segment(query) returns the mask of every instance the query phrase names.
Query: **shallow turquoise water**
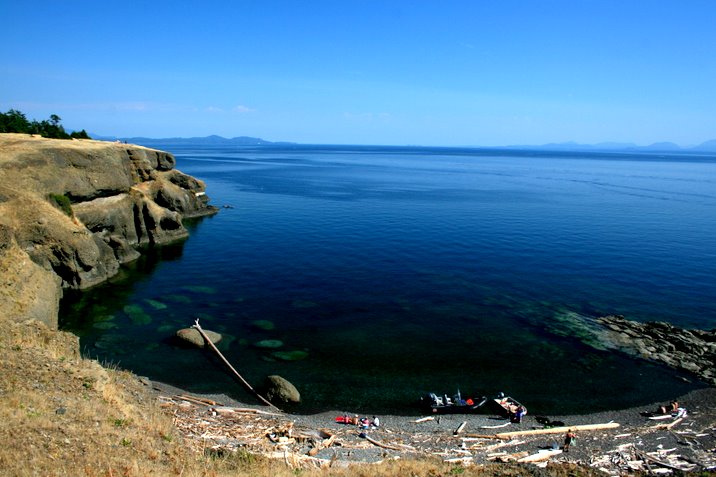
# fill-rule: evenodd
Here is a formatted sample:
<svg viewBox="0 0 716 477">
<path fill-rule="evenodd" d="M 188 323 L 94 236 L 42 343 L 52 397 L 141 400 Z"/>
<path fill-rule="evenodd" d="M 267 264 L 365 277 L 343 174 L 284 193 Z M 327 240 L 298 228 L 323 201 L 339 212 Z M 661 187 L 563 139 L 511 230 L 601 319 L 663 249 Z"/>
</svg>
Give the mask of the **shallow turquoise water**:
<svg viewBox="0 0 716 477">
<path fill-rule="evenodd" d="M 202 326 L 228 335 L 222 350 L 251 382 L 258 383 L 268 374 L 280 374 L 295 383 L 304 397 L 303 413 L 327 408 L 384 412 L 415 412 L 407 406 L 425 392 L 479 394 L 507 391 L 536 412 L 561 413 L 629 406 L 669 398 L 693 388 L 672 371 L 596 348 L 589 330 L 591 318 L 615 312 L 637 320 L 665 320 L 687 327 L 714 328 L 716 317 L 716 157 L 689 155 L 576 154 L 462 149 L 299 146 L 248 148 L 165 146 L 178 158 L 178 168 L 207 182 L 212 204 L 233 206 L 213 217 L 190 223 L 191 235 L 186 242 L 153 250 L 109 284 L 63 299 L 62 325 L 78 333 L 86 353 L 149 376 L 198 391 L 221 391 L 249 400 L 214 359 L 204 352 L 177 348 L 168 337 L 200 316 Z M 281 340 L 281 348 L 260 348 L 254 344 L 267 339 Z M 288 361 L 278 352 L 302 352 L 302 360 Z M 255 321 L 270 320 L 270 330 Z"/>
</svg>

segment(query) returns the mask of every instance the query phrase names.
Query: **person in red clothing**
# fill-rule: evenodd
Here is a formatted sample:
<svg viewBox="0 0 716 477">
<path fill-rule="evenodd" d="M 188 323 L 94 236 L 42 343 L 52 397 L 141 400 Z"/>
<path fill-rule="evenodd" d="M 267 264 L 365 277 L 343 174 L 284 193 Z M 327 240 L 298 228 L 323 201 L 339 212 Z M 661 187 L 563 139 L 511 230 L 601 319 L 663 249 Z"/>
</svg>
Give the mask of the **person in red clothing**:
<svg viewBox="0 0 716 477">
<path fill-rule="evenodd" d="M 575 433 L 570 429 L 569 429 L 566 434 L 565 436 L 563 450 L 564 452 L 568 452 L 570 447 L 573 443 L 576 437 Z"/>
</svg>

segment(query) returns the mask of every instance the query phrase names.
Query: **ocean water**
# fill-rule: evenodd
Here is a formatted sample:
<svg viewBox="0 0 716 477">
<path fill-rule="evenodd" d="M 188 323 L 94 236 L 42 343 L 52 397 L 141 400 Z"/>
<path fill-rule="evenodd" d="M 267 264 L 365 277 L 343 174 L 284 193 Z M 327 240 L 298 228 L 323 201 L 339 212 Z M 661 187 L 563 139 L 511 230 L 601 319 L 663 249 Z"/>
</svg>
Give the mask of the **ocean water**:
<svg viewBox="0 0 716 477">
<path fill-rule="evenodd" d="M 279 374 L 297 385 L 304 402 L 293 410 L 308 413 L 323 410 L 415 414 L 414 401 L 427 392 L 480 396 L 503 391 L 522 401 L 533 413 L 558 414 L 619 408 L 668 399 L 701 385 L 692 377 L 603 348 L 594 337 L 593 318 L 608 314 L 621 314 L 632 320 L 661 320 L 687 327 L 713 329 L 716 319 L 716 156 L 691 154 L 612 154 L 428 148 L 309 146 L 218 147 L 164 144 L 161 148 L 176 154 L 179 169 L 205 181 L 213 204 L 222 208 L 218 215 L 190 222 L 190 237 L 183 242 L 150 250 L 108 284 L 80 293 L 67 293 L 62 303 L 61 326 L 80 335 L 84 354 L 196 392 L 220 392 L 252 401 L 210 353 L 176 346 L 171 334 L 199 318 L 203 327 L 223 333 L 222 351 L 247 380 L 258 385 L 266 375 Z"/>
</svg>

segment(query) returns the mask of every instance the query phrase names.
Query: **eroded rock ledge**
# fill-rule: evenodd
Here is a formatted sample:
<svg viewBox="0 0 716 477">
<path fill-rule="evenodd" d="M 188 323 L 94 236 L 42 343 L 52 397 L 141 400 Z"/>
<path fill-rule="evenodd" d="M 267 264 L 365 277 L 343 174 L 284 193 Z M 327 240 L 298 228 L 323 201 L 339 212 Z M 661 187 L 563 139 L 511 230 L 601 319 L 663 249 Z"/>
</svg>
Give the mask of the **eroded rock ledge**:
<svg viewBox="0 0 716 477">
<path fill-rule="evenodd" d="M 625 352 L 647 359 L 663 363 L 671 367 L 693 373 L 710 385 L 716 385 L 716 330 L 707 331 L 682 329 L 665 322 L 649 322 L 643 323 L 628 320 L 618 315 L 609 315 L 596 320 L 605 327 L 605 338 L 608 343 Z"/>
<path fill-rule="evenodd" d="M 17 322 L 37 318 L 55 329 L 62 288 L 85 288 L 101 283 L 117 273 L 121 264 L 136 259 L 141 245 L 166 243 L 185 237 L 188 232 L 181 223 L 184 218 L 213 214 L 218 210 L 209 205 L 204 183 L 175 169 L 176 159 L 169 153 L 134 145 L 90 140 L 55 140 L 20 134 L 0 134 L 0 312 Z M 51 194 L 68 202 L 72 211 L 62 211 L 51 198 Z"/>
</svg>

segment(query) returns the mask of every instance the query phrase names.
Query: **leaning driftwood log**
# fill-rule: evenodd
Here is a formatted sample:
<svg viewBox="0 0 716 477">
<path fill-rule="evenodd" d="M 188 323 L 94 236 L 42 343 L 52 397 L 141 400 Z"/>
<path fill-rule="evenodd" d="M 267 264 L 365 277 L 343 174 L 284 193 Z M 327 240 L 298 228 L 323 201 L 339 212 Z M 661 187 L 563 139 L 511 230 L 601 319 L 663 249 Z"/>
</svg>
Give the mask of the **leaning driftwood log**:
<svg viewBox="0 0 716 477">
<path fill-rule="evenodd" d="M 467 424 L 467 421 L 463 421 L 453 433 L 453 435 L 457 435 L 461 433 L 463 431 Z"/>
<path fill-rule="evenodd" d="M 245 388 L 257 397 L 260 401 L 277 410 L 280 410 L 269 401 L 258 393 L 236 370 L 206 335 L 200 325 L 198 319 L 196 319 L 195 323 L 192 327 L 198 331 L 210 347 L 220 358 L 241 382 Z"/>
<path fill-rule="evenodd" d="M 583 431 L 596 430 L 611 429 L 619 427 L 619 423 L 610 422 L 610 423 L 599 424 L 581 425 L 559 427 L 509 432 L 496 434 L 496 438 L 507 439 L 516 436 L 547 434 L 559 434 L 568 432 L 569 430 L 576 431 Z"/>
</svg>

